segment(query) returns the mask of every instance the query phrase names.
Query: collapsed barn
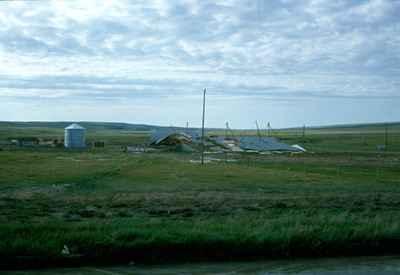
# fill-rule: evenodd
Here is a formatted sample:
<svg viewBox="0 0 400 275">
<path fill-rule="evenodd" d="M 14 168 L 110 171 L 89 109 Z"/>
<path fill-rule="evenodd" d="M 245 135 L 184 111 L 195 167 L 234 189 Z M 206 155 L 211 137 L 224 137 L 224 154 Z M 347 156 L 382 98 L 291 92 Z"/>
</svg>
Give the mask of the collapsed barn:
<svg viewBox="0 0 400 275">
<path fill-rule="evenodd" d="M 201 136 L 198 131 L 190 129 L 180 130 L 173 129 L 167 128 L 163 128 L 153 132 L 150 138 L 150 145 L 154 147 L 162 147 L 171 150 L 190 152 L 196 151 L 201 143 Z"/>
<path fill-rule="evenodd" d="M 291 152 L 296 153 L 307 151 L 299 145 L 290 145 L 280 142 L 276 137 L 248 136 L 238 136 L 234 137 L 218 136 L 206 136 L 204 142 L 208 151 L 252 152 Z M 184 151 L 195 151 L 199 149 L 202 142 L 201 136 L 199 131 L 191 129 L 161 129 L 163 130 L 158 130 L 152 133 L 150 140 L 150 145 L 154 147 L 158 147 L 180 149 Z"/>
</svg>

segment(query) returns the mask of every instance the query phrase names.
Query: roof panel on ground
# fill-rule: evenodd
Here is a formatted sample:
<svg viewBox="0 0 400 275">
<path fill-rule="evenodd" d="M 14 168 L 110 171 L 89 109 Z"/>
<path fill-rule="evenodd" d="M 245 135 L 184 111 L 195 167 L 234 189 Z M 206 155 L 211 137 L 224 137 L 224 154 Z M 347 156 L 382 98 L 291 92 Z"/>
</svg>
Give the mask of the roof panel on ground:
<svg viewBox="0 0 400 275">
<path fill-rule="evenodd" d="M 288 151 L 295 152 L 300 151 L 299 149 L 283 143 L 279 142 L 275 137 L 270 137 L 246 136 L 240 136 L 234 138 L 235 142 L 240 148 L 244 150 L 267 151 Z M 225 146 L 228 139 L 222 136 L 212 138 L 215 143 L 222 146 Z M 229 140 L 232 141 L 232 139 Z"/>
<path fill-rule="evenodd" d="M 239 146 L 243 149 L 247 150 L 268 151 L 293 151 L 291 152 L 299 151 L 298 149 L 286 144 L 279 142 L 276 138 L 270 137 L 245 136 L 247 137 L 241 137 L 239 140 Z"/>
</svg>

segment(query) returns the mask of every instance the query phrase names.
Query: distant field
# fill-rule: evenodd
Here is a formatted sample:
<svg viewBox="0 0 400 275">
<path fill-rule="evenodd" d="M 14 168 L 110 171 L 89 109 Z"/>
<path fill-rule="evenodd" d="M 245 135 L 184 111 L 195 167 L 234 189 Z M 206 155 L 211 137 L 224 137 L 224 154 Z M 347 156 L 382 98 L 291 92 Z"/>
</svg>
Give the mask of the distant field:
<svg viewBox="0 0 400 275">
<path fill-rule="evenodd" d="M 122 146 L 146 144 L 149 136 L 147 132 L 101 129 L 88 131 L 88 140 L 106 140 L 106 147 L 80 151 L 68 151 L 60 148 L 20 149 L 5 147 L 0 154 L 0 267 L 21 265 L 79 264 L 95 262 L 154 262 L 170 260 L 267 258 L 271 257 L 400 253 L 400 134 L 393 126 L 389 136 L 388 152 L 377 152 L 375 145 L 383 143 L 383 133 L 374 130 L 355 133 L 348 129 L 322 129 L 302 135 L 282 130 L 275 133 L 283 142 L 300 144 L 310 150 L 305 154 L 278 154 L 274 155 L 242 154 L 212 155 L 215 160 L 203 167 L 190 161 L 200 159 L 198 154 L 161 153 L 129 154 L 123 152 Z M 10 127 L 0 127 L 0 139 L 12 136 L 32 136 L 62 138 L 63 129 Z M 69 256 L 61 253 L 65 244 L 70 251 Z"/>
<path fill-rule="evenodd" d="M 279 138 L 283 142 L 290 144 L 300 144 L 310 151 L 321 152 L 377 152 L 377 145 L 385 145 L 385 124 L 366 124 L 368 125 L 344 126 L 306 129 L 304 137 L 302 129 L 272 130 L 269 135 Z M 90 142 L 97 140 L 105 141 L 111 147 L 131 145 L 136 144 L 146 144 L 151 133 L 157 126 L 129 126 L 113 125 L 97 123 L 93 125 L 88 122 L 87 140 Z M 29 124 L 15 125 L 11 123 L 0 122 L 0 139 L 6 139 L 10 137 L 19 137 L 30 136 L 53 139 L 62 139 L 64 135 L 64 126 L 69 123 L 63 123 L 51 124 L 51 127 L 37 127 L 41 124 Z M 388 146 L 388 152 L 400 152 L 400 123 L 392 123 L 388 125 L 388 134 L 387 138 Z M 236 130 L 228 132 L 228 135 L 256 135 L 267 136 L 267 131 L 245 130 Z M 209 134 L 225 135 L 226 131 L 222 130 L 218 131 L 212 129 Z M 138 128 L 147 127 L 146 130 L 132 130 Z"/>
</svg>

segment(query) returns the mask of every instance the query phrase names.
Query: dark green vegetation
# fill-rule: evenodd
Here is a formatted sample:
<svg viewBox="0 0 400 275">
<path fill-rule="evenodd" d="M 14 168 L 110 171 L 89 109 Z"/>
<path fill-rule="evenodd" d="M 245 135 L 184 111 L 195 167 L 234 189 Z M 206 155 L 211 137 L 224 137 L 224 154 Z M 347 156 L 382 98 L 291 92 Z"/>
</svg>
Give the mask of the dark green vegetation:
<svg viewBox="0 0 400 275">
<path fill-rule="evenodd" d="M 197 154 L 156 153 L 134 154 L 124 153 L 121 147 L 125 145 L 144 144 L 147 139 L 147 133 L 104 129 L 88 131 L 88 140 L 105 140 L 106 147 L 83 151 L 67 151 L 57 148 L 45 148 L 29 149 L 6 147 L 0 153 L 0 267 L 35 264 L 79 264 L 92 261 L 113 262 L 209 259 L 227 259 L 261 257 L 309 256 L 400 253 L 400 130 L 392 125 L 389 137 L 389 146 L 387 152 L 376 152 L 376 145 L 385 143 L 382 128 L 344 129 L 310 130 L 305 137 L 294 131 L 275 132 L 284 142 L 300 144 L 311 151 L 305 154 L 280 154 L 276 155 L 236 154 L 213 156 L 222 160 L 209 163 L 204 167 L 189 161 L 200 159 Z M 10 136 L 32 136 L 62 138 L 63 130 L 47 128 L 21 128 L 9 126 L 0 129 L 0 139 Z M 65 244 L 68 248 L 70 255 L 61 254 Z"/>
</svg>

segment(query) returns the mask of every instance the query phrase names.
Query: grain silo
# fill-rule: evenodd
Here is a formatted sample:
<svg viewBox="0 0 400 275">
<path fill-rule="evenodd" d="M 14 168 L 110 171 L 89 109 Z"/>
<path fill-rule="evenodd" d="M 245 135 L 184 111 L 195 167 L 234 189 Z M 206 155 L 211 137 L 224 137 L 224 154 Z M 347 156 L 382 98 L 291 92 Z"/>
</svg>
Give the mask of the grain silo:
<svg viewBox="0 0 400 275">
<path fill-rule="evenodd" d="M 78 124 L 75 123 L 65 128 L 65 133 L 64 146 L 67 148 L 84 148 L 85 146 L 85 128 L 84 128 Z"/>
</svg>

